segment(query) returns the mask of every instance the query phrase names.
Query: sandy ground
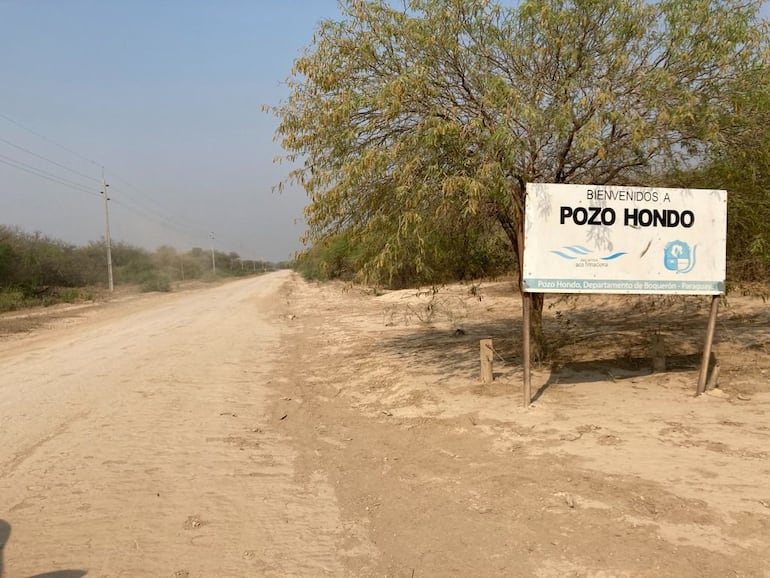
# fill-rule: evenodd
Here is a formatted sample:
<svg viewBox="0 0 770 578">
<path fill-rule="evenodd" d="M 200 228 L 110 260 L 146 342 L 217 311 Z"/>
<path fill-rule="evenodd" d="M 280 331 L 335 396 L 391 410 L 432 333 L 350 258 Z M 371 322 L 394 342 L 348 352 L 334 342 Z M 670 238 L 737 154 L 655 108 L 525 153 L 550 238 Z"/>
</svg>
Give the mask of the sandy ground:
<svg viewBox="0 0 770 578">
<path fill-rule="evenodd" d="M 546 300 L 546 328 L 555 346 L 551 358 L 534 370 L 535 401 L 529 409 L 521 408 L 519 348 L 520 306 L 509 282 L 377 294 L 338 284 L 315 285 L 283 272 L 193 291 L 135 297 L 96 307 L 64 308 L 36 318 L 32 332 L 18 332 L 19 315 L 1 316 L 0 347 L 0 573 L 5 578 L 43 574 L 52 578 L 140 576 L 192 577 L 217 576 L 575 576 L 770 576 L 770 307 L 759 299 L 732 295 L 721 309 L 714 355 L 722 370 L 718 389 L 694 399 L 699 349 L 705 330 L 708 299 L 590 297 Z M 495 382 L 479 382 L 479 340 L 483 338 L 495 339 Z M 653 333 L 663 336 L 669 352 L 667 372 L 651 373 L 647 346 Z"/>
</svg>

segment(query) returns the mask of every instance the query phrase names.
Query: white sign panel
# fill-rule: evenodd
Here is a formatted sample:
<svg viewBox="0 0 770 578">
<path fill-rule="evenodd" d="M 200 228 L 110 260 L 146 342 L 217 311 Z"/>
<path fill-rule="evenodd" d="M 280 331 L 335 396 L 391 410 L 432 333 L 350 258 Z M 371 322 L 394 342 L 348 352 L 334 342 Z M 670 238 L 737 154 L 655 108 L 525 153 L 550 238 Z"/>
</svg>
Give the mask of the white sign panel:
<svg viewBox="0 0 770 578">
<path fill-rule="evenodd" d="M 691 294 L 714 295 L 724 293 L 727 221 L 726 212 L 726 191 L 716 190 L 551 184 L 529 183 L 527 187 L 523 281 L 524 290 L 531 292 L 578 293 Z"/>
</svg>

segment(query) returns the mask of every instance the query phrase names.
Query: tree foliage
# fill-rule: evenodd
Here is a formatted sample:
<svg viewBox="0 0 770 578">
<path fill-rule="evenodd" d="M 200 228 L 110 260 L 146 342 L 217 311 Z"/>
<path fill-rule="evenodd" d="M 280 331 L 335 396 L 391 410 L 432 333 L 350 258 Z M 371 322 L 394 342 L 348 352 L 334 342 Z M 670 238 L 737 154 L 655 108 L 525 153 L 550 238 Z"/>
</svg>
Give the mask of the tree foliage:
<svg viewBox="0 0 770 578">
<path fill-rule="evenodd" d="M 728 190 L 728 236 L 727 245 L 729 277 L 738 280 L 754 281 L 770 279 L 770 129 L 770 65 L 755 66 L 737 78 L 729 94 L 724 113 L 719 120 L 721 127 L 719 140 L 710 151 L 706 160 L 697 170 L 686 173 L 685 181 L 687 185 L 717 187 Z"/>
<path fill-rule="evenodd" d="M 758 18 L 759 0 L 524 0 L 516 7 L 505 7 L 486 0 L 412 0 L 404 7 L 394 7 L 384 0 L 349 0 L 341 2 L 342 20 L 322 22 L 305 54 L 296 61 L 289 81 L 289 100 L 273 109 L 280 121 L 278 133 L 288 160 L 300 163 L 287 179 L 303 186 L 311 199 L 306 211 L 310 244 L 344 231 L 350 242 L 371 248 L 361 264 L 364 277 L 378 277 L 409 264 L 419 270 L 427 268 L 434 240 L 451 235 L 453 225 L 463 220 L 491 223 L 504 232 L 521 263 L 526 182 L 628 184 L 648 182 L 652 176 L 681 169 L 703 159 L 719 140 L 725 103 L 735 79 L 760 61 L 764 29 Z M 536 303 L 535 331 L 539 331 L 540 298 Z"/>
<path fill-rule="evenodd" d="M 62 300 L 77 299 L 79 292 L 71 289 L 103 285 L 107 279 L 105 246 L 103 242 L 92 242 L 80 247 L 47 237 L 39 233 L 30 234 L 16 228 L 0 225 L 0 311 L 38 304 L 46 304 Z M 212 278 L 211 253 L 200 248 L 182 254 L 172 247 L 161 247 L 154 252 L 122 242 L 112 244 L 112 258 L 115 283 L 137 285 L 146 291 L 169 291 L 173 281 Z M 235 253 L 216 252 L 217 266 L 217 278 L 246 275 L 275 269 L 274 264 L 262 261 L 244 261 Z"/>
</svg>

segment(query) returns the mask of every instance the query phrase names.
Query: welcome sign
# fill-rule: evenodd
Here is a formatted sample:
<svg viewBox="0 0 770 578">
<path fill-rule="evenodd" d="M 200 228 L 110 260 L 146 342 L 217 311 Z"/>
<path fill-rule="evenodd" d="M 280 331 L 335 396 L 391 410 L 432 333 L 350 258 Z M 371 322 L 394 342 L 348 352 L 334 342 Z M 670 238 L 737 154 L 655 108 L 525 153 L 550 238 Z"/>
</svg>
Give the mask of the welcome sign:
<svg viewBox="0 0 770 578">
<path fill-rule="evenodd" d="M 688 294 L 717 295 L 724 292 L 727 223 L 726 190 L 717 190 L 529 183 L 526 188 L 525 241 L 523 269 L 523 287 L 526 292 L 581 293 Z"/>
</svg>

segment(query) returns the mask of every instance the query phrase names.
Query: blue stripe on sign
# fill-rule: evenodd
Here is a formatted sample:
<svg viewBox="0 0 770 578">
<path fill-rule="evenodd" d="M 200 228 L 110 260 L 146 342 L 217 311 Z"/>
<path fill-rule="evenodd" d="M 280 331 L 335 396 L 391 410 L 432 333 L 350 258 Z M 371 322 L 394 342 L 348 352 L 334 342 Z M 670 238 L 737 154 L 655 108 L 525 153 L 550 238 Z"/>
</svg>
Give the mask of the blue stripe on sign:
<svg viewBox="0 0 770 578">
<path fill-rule="evenodd" d="M 613 260 L 627 254 L 627 252 L 618 252 L 611 255 L 604 257 L 600 259 L 606 261 Z"/>
<path fill-rule="evenodd" d="M 584 255 L 588 254 L 592 251 L 582 246 L 578 245 L 575 245 L 566 247 L 576 253 Z"/>
<path fill-rule="evenodd" d="M 637 280 L 597 279 L 564 279 L 542 278 L 524 278 L 524 286 L 526 291 L 535 292 L 576 293 L 584 292 L 589 293 L 622 293 L 651 294 L 670 293 L 711 295 L 724 293 L 724 281 Z"/>
</svg>

